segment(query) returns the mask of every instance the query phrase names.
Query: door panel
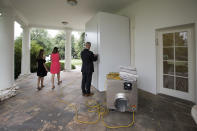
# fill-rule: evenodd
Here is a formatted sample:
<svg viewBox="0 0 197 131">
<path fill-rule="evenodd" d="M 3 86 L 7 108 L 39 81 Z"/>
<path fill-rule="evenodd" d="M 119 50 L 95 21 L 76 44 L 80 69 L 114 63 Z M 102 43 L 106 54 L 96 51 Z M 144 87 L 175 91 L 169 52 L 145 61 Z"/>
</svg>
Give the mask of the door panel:
<svg viewBox="0 0 197 131">
<path fill-rule="evenodd" d="M 166 47 L 168 48 L 163 48 L 163 60 L 173 60 L 174 58 L 174 48 L 172 47 Z"/>
<path fill-rule="evenodd" d="M 157 73 L 159 77 L 157 80 L 159 84 L 158 85 L 158 92 L 161 93 L 169 95 L 188 100 L 193 101 L 194 101 L 195 95 L 194 90 L 194 86 L 195 80 L 194 82 L 195 73 L 194 75 L 195 69 L 195 57 L 194 42 L 192 36 L 193 32 L 192 28 L 180 28 L 182 29 L 177 29 L 163 30 L 158 32 L 158 41 L 157 56 L 158 54 L 157 61 Z"/>
<path fill-rule="evenodd" d="M 176 77 L 176 90 L 178 90 L 184 92 L 188 92 L 189 90 L 188 91 L 188 86 L 189 82 L 188 84 L 188 78 Z"/>
<path fill-rule="evenodd" d="M 166 88 L 170 89 L 174 89 L 174 76 L 164 75 L 163 76 L 163 87 Z"/>
</svg>

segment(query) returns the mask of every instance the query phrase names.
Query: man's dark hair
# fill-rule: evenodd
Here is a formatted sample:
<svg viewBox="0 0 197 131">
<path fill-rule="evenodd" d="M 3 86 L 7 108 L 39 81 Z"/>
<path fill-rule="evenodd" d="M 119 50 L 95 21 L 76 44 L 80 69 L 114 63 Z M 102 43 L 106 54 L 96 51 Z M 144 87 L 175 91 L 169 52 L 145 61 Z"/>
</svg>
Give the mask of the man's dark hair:
<svg viewBox="0 0 197 131">
<path fill-rule="evenodd" d="M 91 45 L 91 42 L 87 42 L 85 43 Z"/>
</svg>

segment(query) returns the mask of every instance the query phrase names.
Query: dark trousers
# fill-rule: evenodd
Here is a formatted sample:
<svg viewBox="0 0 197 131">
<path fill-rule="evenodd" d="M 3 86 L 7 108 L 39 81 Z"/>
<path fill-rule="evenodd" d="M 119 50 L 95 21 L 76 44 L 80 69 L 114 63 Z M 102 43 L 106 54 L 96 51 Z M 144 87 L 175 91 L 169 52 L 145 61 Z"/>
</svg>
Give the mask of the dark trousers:
<svg viewBox="0 0 197 131">
<path fill-rule="evenodd" d="M 84 94 L 90 94 L 90 90 L 92 78 L 92 72 L 88 73 L 83 72 L 82 75 L 82 83 L 81 86 L 83 95 Z"/>
</svg>

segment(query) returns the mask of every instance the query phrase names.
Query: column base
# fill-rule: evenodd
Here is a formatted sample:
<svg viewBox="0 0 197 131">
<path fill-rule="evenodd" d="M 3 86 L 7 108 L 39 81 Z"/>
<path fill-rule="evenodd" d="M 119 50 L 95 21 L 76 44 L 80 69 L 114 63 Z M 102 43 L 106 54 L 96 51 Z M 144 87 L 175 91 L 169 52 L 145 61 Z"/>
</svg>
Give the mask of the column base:
<svg viewBox="0 0 197 131">
<path fill-rule="evenodd" d="M 20 74 L 18 78 L 16 79 L 16 83 L 31 77 L 33 74 L 31 73 L 27 74 Z"/>
<path fill-rule="evenodd" d="M 26 77 L 31 75 L 31 73 L 26 73 L 28 74 L 20 74 L 18 78 L 21 78 Z"/>
<path fill-rule="evenodd" d="M 64 69 L 64 72 L 71 72 L 71 69 Z"/>
<path fill-rule="evenodd" d="M 15 85 L 17 84 L 13 84 L 13 86 L 9 88 L 1 90 L 0 91 L 0 101 L 6 100 L 7 99 L 16 95 L 16 90 L 20 88 L 17 86 Z"/>
</svg>

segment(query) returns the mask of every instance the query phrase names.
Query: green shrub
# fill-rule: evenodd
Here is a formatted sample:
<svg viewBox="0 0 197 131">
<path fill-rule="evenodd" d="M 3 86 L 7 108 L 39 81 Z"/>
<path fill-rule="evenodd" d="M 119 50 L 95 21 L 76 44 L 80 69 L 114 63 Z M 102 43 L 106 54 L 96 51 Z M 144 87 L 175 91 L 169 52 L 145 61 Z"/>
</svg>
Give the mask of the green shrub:
<svg viewBox="0 0 197 131">
<path fill-rule="evenodd" d="M 15 61 L 14 61 L 15 63 L 15 79 L 20 75 L 21 71 L 21 62 L 22 46 L 22 37 L 18 37 L 15 41 L 15 50 L 14 55 L 15 53 L 15 59 L 14 57 Z M 42 50 L 42 47 L 36 42 L 38 41 L 32 41 L 31 44 L 31 56 L 30 54 L 31 60 L 31 72 L 36 72 L 37 70 L 37 63 L 36 59 L 41 48 Z"/>
<path fill-rule="evenodd" d="M 71 63 L 74 65 L 78 65 L 81 66 L 82 64 L 82 60 L 80 59 L 72 59 Z"/>
<path fill-rule="evenodd" d="M 46 62 L 45 64 L 48 70 L 50 71 L 50 68 L 51 62 Z"/>
<path fill-rule="evenodd" d="M 37 71 L 37 60 L 36 60 L 39 53 L 40 49 L 44 49 L 36 42 L 38 41 L 32 41 L 31 44 L 31 72 L 33 73 Z"/>
<path fill-rule="evenodd" d="M 15 41 L 15 46 L 14 51 L 15 49 L 14 53 L 15 57 L 14 55 L 14 62 L 15 76 L 14 74 L 15 79 L 18 78 L 19 74 L 20 76 L 21 70 L 21 60 L 22 46 L 22 37 L 18 37 Z"/>
<path fill-rule="evenodd" d="M 76 66 L 72 64 L 72 66 L 71 64 L 72 69 L 76 69 Z"/>
<path fill-rule="evenodd" d="M 50 72 L 50 70 L 51 62 L 46 62 L 46 66 Z M 64 70 L 64 62 L 60 62 L 61 70 L 61 71 Z M 72 69 L 76 69 L 75 65 L 71 65 L 72 67 Z"/>
</svg>

